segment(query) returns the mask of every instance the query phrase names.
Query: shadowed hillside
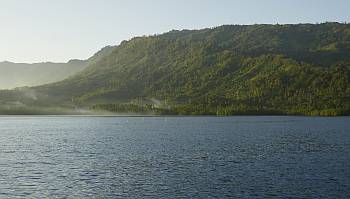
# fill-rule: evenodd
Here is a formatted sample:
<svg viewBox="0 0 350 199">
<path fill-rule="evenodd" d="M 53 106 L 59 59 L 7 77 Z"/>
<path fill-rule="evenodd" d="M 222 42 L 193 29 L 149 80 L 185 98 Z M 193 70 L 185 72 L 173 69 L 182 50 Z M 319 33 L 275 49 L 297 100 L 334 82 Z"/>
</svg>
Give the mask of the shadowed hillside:
<svg viewBox="0 0 350 199">
<path fill-rule="evenodd" d="M 350 25 L 337 23 L 325 23 L 323 24 L 273 25 L 227 25 L 209 29 L 173 31 L 159 35 L 134 38 L 110 49 L 111 52 L 90 63 L 88 67 L 81 72 L 63 81 L 42 86 L 12 91 L 4 91 L 0 95 L 4 105 L 16 101 L 22 105 L 38 107 L 56 105 L 64 107 L 83 108 L 116 112 L 142 112 L 164 114 L 212 114 L 222 115 L 245 114 L 291 114 L 314 115 L 342 115 L 349 114 L 350 106 Z"/>
</svg>

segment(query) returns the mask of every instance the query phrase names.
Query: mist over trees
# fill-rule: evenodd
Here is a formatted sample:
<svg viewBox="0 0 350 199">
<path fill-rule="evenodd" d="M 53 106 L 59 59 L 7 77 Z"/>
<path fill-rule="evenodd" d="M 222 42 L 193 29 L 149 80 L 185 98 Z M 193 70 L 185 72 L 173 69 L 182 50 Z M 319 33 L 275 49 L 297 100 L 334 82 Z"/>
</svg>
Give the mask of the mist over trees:
<svg viewBox="0 0 350 199">
<path fill-rule="evenodd" d="M 227 25 L 208 29 L 173 31 L 160 35 L 137 37 L 113 47 L 107 47 L 107 53 L 99 54 L 98 59 L 89 63 L 85 69 L 63 81 L 29 89 L 37 94 L 37 99 L 32 99 L 24 94 L 24 90 L 0 92 L 0 99 L 3 104 L 13 101 L 18 101 L 26 106 L 42 107 L 54 104 L 59 106 L 75 108 L 82 107 L 94 110 L 102 110 L 114 112 L 149 112 L 157 114 L 176 114 L 191 115 L 196 114 L 224 115 L 247 114 L 289 114 L 312 115 L 346 115 L 350 113 L 350 24 L 324 23 L 322 24 L 270 25 Z"/>
</svg>

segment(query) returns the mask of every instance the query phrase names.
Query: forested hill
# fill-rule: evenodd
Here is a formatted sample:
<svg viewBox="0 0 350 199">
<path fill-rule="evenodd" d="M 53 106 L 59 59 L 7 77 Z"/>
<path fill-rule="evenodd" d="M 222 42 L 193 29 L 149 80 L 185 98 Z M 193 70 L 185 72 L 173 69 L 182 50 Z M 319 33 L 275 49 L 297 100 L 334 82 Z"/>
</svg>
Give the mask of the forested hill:
<svg viewBox="0 0 350 199">
<path fill-rule="evenodd" d="M 49 106 L 54 103 L 67 107 L 83 107 L 98 110 L 122 112 L 134 111 L 170 114 L 216 114 L 221 115 L 244 114 L 291 114 L 314 115 L 349 115 L 350 105 L 350 24 L 324 23 L 322 24 L 273 25 L 227 25 L 209 29 L 173 31 L 164 34 L 144 37 L 137 37 L 121 43 L 100 59 L 75 76 L 57 83 L 31 88 L 25 91 L 9 91 L 1 93 L 3 101 L 19 101 L 27 106 Z M 36 98 L 28 97 L 28 91 L 35 94 Z"/>
</svg>

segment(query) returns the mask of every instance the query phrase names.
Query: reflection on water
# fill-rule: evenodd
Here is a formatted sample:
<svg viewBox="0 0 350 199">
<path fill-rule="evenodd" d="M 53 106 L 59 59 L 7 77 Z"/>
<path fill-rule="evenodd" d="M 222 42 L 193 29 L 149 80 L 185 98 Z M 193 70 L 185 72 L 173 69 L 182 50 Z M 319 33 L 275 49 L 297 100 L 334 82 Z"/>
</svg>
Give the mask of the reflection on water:
<svg viewBox="0 0 350 199">
<path fill-rule="evenodd" d="M 350 122 L 350 118 L 344 117 L 331 118 L 285 117 L 155 117 L 139 118 L 125 117 L 0 117 L 0 198 L 186 198 L 315 198 L 350 198 L 350 192 Z"/>
</svg>

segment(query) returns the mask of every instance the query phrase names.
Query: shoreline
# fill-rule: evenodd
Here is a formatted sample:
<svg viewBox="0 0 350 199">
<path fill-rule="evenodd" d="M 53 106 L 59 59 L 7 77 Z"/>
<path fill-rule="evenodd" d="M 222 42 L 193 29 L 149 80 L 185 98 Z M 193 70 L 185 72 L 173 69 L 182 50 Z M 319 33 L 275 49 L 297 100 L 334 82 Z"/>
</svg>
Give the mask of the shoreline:
<svg viewBox="0 0 350 199">
<path fill-rule="evenodd" d="M 87 115 L 81 115 L 71 114 L 73 115 L 65 114 L 61 114 L 63 115 L 57 114 L 58 115 L 52 114 L 47 114 L 49 115 L 41 114 L 34 114 L 32 115 L 28 114 L 20 115 L 22 114 L 14 115 L 15 114 L 7 115 L 1 115 L 0 113 L 0 118 L 9 117 L 60 117 L 136 117 L 134 118 L 141 117 L 154 117 L 152 118 L 160 117 L 158 118 L 167 117 L 307 117 L 311 118 L 322 117 L 327 118 L 346 117 L 350 117 L 349 115 L 328 116 L 323 116 L 315 115 L 317 116 L 301 115 L 116 115 L 91 115 L 93 114 Z"/>
</svg>

